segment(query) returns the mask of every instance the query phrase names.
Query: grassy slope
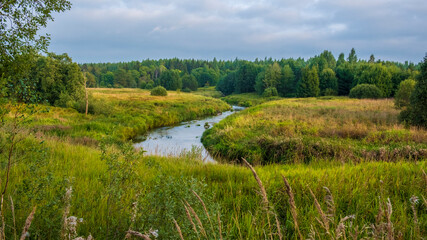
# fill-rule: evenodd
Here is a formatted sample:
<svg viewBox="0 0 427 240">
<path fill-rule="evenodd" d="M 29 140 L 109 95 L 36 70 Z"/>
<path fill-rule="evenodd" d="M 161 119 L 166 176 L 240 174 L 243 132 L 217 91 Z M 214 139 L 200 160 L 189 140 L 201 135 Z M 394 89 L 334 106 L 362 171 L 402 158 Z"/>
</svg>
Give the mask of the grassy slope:
<svg viewBox="0 0 427 240">
<path fill-rule="evenodd" d="M 107 136 L 115 141 L 120 141 L 132 139 L 150 129 L 162 126 L 173 125 L 183 121 L 199 118 L 208 115 L 212 115 L 226 110 L 230 107 L 220 100 L 186 93 L 178 93 L 170 91 L 167 97 L 157 96 L 151 96 L 149 91 L 137 89 L 89 89 L 92 96 L 91 109 L 95 114 L 86 117 L 71 109 L 54 108 L 48 113 L 37 115 L 34 124 L 41 130 L 59 136 L 70 136 L 75 142 L 93 142 L 92 139 L 99 140 Z"/>
<path fill-rule="evenodd" d="M 352 160 L 356 162 L 370 160 L 394 161 L 402 159 L 416 160 L 427 158 L 427 130 L 407 129 L 398 123 L 397 118 L 399 111 L 393 108 L 393 100 L 354 100 L 346 98 L 320 99 L 308 98 L 310 99 L 287 99 L 270 102 L 245 110 L 222 121 L 204 134 L 202 141 L 209 150 L 214 154 L 225 156 L 230 160 L 246 157 L 250 161 L 258 163 L 285 162 L 307 162 L 320 159 L 332 159 L 345 162 Z"/>
</svg>

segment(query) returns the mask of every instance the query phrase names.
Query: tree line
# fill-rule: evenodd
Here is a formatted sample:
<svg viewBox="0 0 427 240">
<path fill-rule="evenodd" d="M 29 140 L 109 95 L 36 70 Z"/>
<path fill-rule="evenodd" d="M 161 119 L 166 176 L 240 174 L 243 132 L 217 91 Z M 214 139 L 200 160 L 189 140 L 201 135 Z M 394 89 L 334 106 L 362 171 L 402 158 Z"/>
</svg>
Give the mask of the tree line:
<svg viewBox="0 0 427 240">
<path fill-rule="evenodd" d="M 372 54 L 369 60 L 358 59 L 355 49 L 351 49 L 347 57 L 342 52 L 337 60 L 332 53 L 326 50 L 320 54 L 306 60 L 302 58 L 295 59 L 291 58 L 278 60 L 268 59 L 249 61 L 237 59 L 233 60 L 198 60 L 190 59 L 182 60 L 175 58 L 171 59 L 149 60 L 115 63 L 93 63 L 80 65 L 83 71 L 87 72 L 89 87 L 125 87 L 150 89 L 156 86 L 162 86 L 169 90 L 175 90 L 180 89 L 194 92 L 199 87 L 214 86 L 225 95 L 252 92 L 256 92 L 261 95 L 268 96 L 297 97 L 308 97 L 330 95 L 349 95 L 350 90 L 358 84 L 372 84 L 379 88 L 383 97 L 390 97 L 394 96 L 400 83 L 407 79 L 415 79 L 419 72 L 419 66 L 409 62 L 404 63 L 376 60 Z"/>
</svg>

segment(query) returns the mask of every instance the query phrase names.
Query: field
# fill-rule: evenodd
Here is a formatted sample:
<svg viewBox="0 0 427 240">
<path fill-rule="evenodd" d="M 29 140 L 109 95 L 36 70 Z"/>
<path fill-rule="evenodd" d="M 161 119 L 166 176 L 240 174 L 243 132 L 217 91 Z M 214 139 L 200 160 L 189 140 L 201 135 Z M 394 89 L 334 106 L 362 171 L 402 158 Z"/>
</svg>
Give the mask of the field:
<svg viewBox="0 0 427 240">
<path fill-rule="evenodd" d="M 50 135 L 55 135 L 60 137 L 67 136 L 77 143 L 95 143 L 107 137 L 113 141 L 123 141 L 134 139 L 148 130 L 157 127 L 174 125 L 183 121 L 199 118 L 205 116 L 212 115 L 229 109 L 229 106 L 223 102 L 209 97 L 205 97 L 186 93 L 169 92 L 168 96 L 164 97 L 160 96 L 151 96 L 149 91 L 137 89 L 89 89 L 90 97 L 89 111 L 93 113 L 86 116 L 72 109 L 52 108 L 50 112 L 36 114 L 32 123 L 34 128 Z"/>
<path fill-rule="evenodd" d="M 29 232 L 32 239 L 70 239 L 91 234 L 95 239 L 123 239 L 130 229 L 145 234 L 154 239 L 180 239 L 180 232 L 184 239 L 348 239 L 372 238 L 377 239 L 423 239 L 427 234 L 427 182 L 425 154 L 426 144 L 426 130 L 410 129 L 398 124 L 396 118 L 398 111 L 394 109 L 390 100 L 311 99 L 289 99 L 267 102 L 231 116 L 217 125 L 205 135 L 206 143 L 226 160 L 244 156 L 255 165 L 254 173 L 246 166 L 228 163 L 204 164 L 197 159 L 197 154 L 191 152 L 180 158 L 167 158 L 148 156 L 134 150 L 126 140 L 148 129 L 226 110 L 228 106 L 219 100 L 191 94 L 170 92 L 168 97 L 153 97 L 145 90 L 115 89 L 92 89 L 92 95 L 95 100 L 93 113 L 88 116 L 69 109 L 51 108 L 50 112 L 37 114 L 18 134 L 9 188 L 4 201 L 6 236 L 13 238 L 20 231 L 33 207 L 38 206 Z M 279 148 L 258 148 L 250 139 L 284 143 L 285 134 L 301 140 L 309 149 L 294 153 L 288 149 L 290 160 L 286 161 L 276 152 L 270 153 L 271 161 L 266 161 L 263 154 Z M 316 148 L 305 144 L 318 141 L 328 146 L 337 146 L 333 156 L 320 145 Z M 0 146 L 10 146 L 6 125 L 0 132 Z M 0 153 L 1 164 L 6 165 L 7 150 Z M 377 159 L 372 155 L 383 152 L 388 159 Z M 92 144 L 77 139 L 85 137 L 95 140 Z M 74 219 L 77 226 L 76 231 L 69 225 Z M 408 147 L 411 154 L 406 156 L 403 151 Z M 399 151 L 394 155 L 390 155 L 391 148 Z M 309 152 L 307 159 L 300 156 Z"/>
<path fill-rule="evenodd" d="M 409 128 L 397 123 L 399 111 L 394 108 L 392 100 L 356 100 L 345 98 L 309 98 L 307 99 L 287 99 L 270 102 L 247 109 L 224 120 L 211 129 L 205 132 L 202 141 L 212 153 L 231 160 L 246 158 L 251 162 L 257 164 L 280 163 L 305 163 L 321 160 L 329 160 L 342 162 L 395 161 L 403 160 L 414 161 L 427 159 L 427 131 L 421 129 Z"/>
</svg>

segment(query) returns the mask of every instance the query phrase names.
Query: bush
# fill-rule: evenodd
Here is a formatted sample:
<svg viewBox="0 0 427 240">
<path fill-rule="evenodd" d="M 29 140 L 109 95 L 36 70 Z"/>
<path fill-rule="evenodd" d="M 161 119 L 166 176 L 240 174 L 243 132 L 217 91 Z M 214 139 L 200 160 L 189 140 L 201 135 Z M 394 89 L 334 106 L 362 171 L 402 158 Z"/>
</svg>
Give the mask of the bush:
<svg viewBox="0 0 427 240">
<path fill-rule="evenodd" d="M 407 80 L 401 82 L 395 96 L 395 104 L 396 108 L 400 108 L 407 107 L 410 103 L 410 98 L 413 91 L 415 87 L 416 81 L 411 79 L 407 79 Z"/>
<path fill-rule="evenodd" d="M 158 86 L 154 88 L 151 91 L 151 95 L 154 96 L 167 96 L 167 94 L 168 94 L 166 89 L 165 88 L 161 86 Z"/>
<path fill-rule="evenodd" d="M 326 88 L 328 89 L 325 89 L 324 94 L 324 96 L 337 96 L 338 94 L 339 93 L 335 90 L 330 88 Z"/>
<path fill-rule="evenodd" d="M 278 92 L 276 88 L 274 87 L 270 87 L 266 89 L 265 89 L 263 93 L 263 97 L 267 97 L 278 96 Z"/>
<path fill-rule="evenodd" d="M 352 98 L 364 99 L 366 98 L 377 99 L 382 97 L 383 95 L 382 91 L 376 86 L 371 84 L 359 84 L 350 90 L 349 97 Z"/>
<path fill-rule="evenodd" d="M 187 88 L 185 88 L 181 91 L 183 92 L 187 92 L 185 93 L 191 92 L 191 88 L 190 90 L 187 86 Z"/>
</svg>

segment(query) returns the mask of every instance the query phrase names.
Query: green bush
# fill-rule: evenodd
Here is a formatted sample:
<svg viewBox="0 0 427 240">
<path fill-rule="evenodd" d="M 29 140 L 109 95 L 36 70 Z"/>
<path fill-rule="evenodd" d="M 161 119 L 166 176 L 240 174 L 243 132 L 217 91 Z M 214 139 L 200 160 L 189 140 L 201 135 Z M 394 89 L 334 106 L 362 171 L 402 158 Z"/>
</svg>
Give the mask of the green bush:
<svg viewBox="0 0 427 240">
<path fill-rule="evenodd" d="M 411 79 L 407 79 L 407 80 L 401 82 L 395 96 L 395 104 L 396 108 L 400 108 L 407 107 L 410 103 L 410 98 L 413 91 L 415 87 L 416 81 Z"/>
<path fill-rule="evenodd" d="M 364 99 L 366 98 L 377 99 L 382 97 L 383 95 L 382 91 L 376 86 L 371 84 L 359 84 L 350 90 L 349 97 L 352 98 Z"/>
<path fill-rule="evenodd" d="M 267 97 L 278 96 L 278 92 L 276 88 L 274 87 L 268 87 L 270 88 L 266 88 L 263 93 L 263 97 Z"/>
<path fill-rule="evenodd" d="M 188 92 L 186 93 L 191 92 L 191 90 L 191 88 L 190 90 L 187 86 L 187 88 L 185 88 L 181 91 L 184 92 Z"/>
<path fill-rule="evenodd" d="M 166 89 L 165 88 L 161 86 L 158 86 L 154 88 L 151 91 L 151 95 L 154 96 L 167 96 L 167 94 L 168 94 Z"/>
</svg>

